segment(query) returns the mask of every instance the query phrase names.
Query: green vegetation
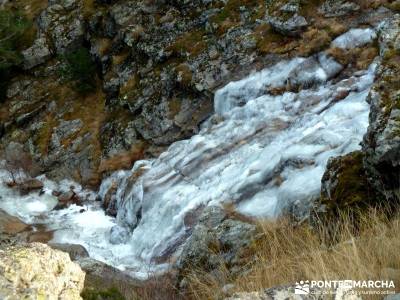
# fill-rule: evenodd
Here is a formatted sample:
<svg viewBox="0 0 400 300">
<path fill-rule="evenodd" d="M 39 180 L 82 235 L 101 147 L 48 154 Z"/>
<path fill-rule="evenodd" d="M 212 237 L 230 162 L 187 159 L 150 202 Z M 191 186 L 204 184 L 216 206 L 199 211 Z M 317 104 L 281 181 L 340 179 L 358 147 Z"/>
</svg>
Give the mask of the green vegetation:
<svg viewBox="0 0 400 300">
<path fill-rule="evenodd" d="M 20 51 L 24 43 L 24 35 L 29 26 L 29 23 L 24 16 L 17 12 L 14 12 L 10 10 L 4 10 L 0 12 L 0 69 L 3 70 L 13 66 L 18 65 L 21 61 Z"/>
<path fill-rule="evenodd" d="M 77 91 L 82 94 L 87 94 L 95 91 L 96 87 L 96 67 L 87 48 L 82 47 L 77 50 L 73 52 L 64 55 L 60 58 L 64 63 L 60 70 L 61 75 L 65 80 L 73 82 Z"/>
<path fill-rule="evenodd" d="M 5 9 L 0 11 L 0 101 L 4 98 L 7 86 L 11 76 L 12 69 L 20 64 L 22 60 L 20 50 L 21 52 L 23 46 L 27 43 L 25 35 L 30 24 L 23 15 L 15 11 Z"/>
<path fill-rule="evenodd" d="M 117 288 L 110 288 L 110 289 L 98 291 L 90 289 L 85 289 L 82 293 L 81 297 L 85 300 L 126 300 L 118 290 Z"/>
</svg>

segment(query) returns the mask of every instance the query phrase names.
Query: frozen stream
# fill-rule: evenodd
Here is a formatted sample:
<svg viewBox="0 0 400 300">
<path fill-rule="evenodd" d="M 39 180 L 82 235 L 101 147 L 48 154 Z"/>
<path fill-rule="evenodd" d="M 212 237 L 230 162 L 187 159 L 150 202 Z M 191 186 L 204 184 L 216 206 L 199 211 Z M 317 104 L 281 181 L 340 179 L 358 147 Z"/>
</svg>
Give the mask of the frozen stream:
<svg viewBox="0 0 400 300">
<path fill-rule="evenodd" d="M 137 162 L 131 171 L 121 171 L 104 180 L 99 193 L 103 197 L 113 182 L 118 184 L 117 198 L 118 215 L 116 220 L 106 216 L 94 203 L 81 212 L 82 207 L 73 206 L 62 211 L 51 211 L 56 201 L 51 195 L 52 183 L 46 180 L 46 193 L 40 197 L 35 194 L 20 198 L 4 187 L 0 191 L 1 196 L 0 207 L 30 223 L 41 222 L 56 230 L 54 240 L 58 242 L 83 244 L 93 257 L 123 269 L 131 270 L 137 276 L 165 267 L 152 264 L 153 258 L 162 257 L 183 242 L 188 229 L 184 222 L 185 215 L 205 205 L 233 202 L 241 212 L 253 216 L 274 217 L 295 206 L 298 214 L 305 212 L 312 199 L 319 194 L 321 178 L 329 158 L 357 150 L 368 125 L 369 106 L 365 100 L 373 83 L 376 64 L 372 64 L 368 70 L 357 72 L 342 80 L 332 80 L 343 68 L 323 53 L 311 58 L 297 58 L 279 63 L 236 82 L 232 82 L 215 93 L 215 115 L 206 122 L 199 133 L 190 139 L 174 143 L 157 160 Z M 377 37 L 373 29 L 359 29 L 358 33 L 350 31 L 334 41 L 336 47 L 348 48 L 352 45 L 362 46 Z M 121 240 L 119 244 L 110 244 L 110 229 L 117 224 L 113 239 Z"/>
</svg>

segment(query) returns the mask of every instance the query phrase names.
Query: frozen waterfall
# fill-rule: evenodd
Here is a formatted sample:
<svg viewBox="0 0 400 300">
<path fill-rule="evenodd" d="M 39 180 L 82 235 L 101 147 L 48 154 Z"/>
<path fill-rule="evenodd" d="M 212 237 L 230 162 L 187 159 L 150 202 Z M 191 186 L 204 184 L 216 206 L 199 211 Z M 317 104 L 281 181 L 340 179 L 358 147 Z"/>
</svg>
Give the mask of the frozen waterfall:
<svg viewBox="0 0 400 300">
<path fill-rule="evenodd" d="M 278 63 L 239 81 L 230 83 L 215 93 L 215 114 L 202 127 L 199 133 L 189 139 L 174 143 L 154 161 L 137 161 L 131 171 L 119 171 L 103 181 L 99 194 L 102 198 L 113 184 L 117 184 L 117 220 L 105 216 L 103 211 L 91 205 L 82 214 L 79 207 L 73 206 L 65 210 L 49 212 L 47 224 L 56 231 L 54 238 L 56 242 L 83 244 L 93 257 L 121 268 L 128 269 L 138 275 L 164 266 L 154 264 L 154 260 L 178 251 L 190 232 L 190 225 L 185 224 L 185 215 L 209 204 L 234 203 L 242 213 L 258 217 L 274 217 L 295 206 L 295 213 L 301 214 L 308 209 L 311 200 L 319 194 L 321 178 L 329 158 L 357 150 L 368 125 L 369 106 L 365 101 L 374 79 L 375 62 L 366 70 L 356 72 L 347 78 L 333 80 L 343 67 L 324 53 L 308 58 L 296 58 Z M 111 244 L 109 240 L 111 228 L 117 228 L 114 233 L 124 235 L 123 242 Z M 334 42 L 347 48 L 350 36 L 345 36 Z"/>
</svg>

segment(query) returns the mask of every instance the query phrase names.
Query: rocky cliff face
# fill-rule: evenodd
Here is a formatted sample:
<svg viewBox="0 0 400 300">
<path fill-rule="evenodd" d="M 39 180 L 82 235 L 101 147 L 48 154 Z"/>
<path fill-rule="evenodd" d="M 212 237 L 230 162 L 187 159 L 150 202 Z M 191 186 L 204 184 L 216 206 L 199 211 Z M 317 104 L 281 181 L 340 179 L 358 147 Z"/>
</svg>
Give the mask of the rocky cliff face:
<svg viewBox="0 0 400 300">
<path fill-rule="evenodd" d="M 399 199 L 400 169 L 400 135 L 400 75 L 400 16 L 397 15 L 392 21 L 385 24 L 381 29 L 382 33 L 380 39 L 380 52 L 383 58 L 382 64 L 378 71 L 378 75 L 377 80 L 368 100 L 371 106 L 371 113 L 369 119 L 369 128 L 364 140 L 363 150 L 365 151 L 365 157 L 364 164 L 370 181 L 382 195 L 392 200 Z"/>
<path fill-rule="evenodd" d="M 156 155 L 172 142 L 189 137 L 198 131 L 199 124 L 213 112 L 212 98 L 216 89 L 227 82 L 244 76 L 252 70 L 259 69 L 284 57 L 299 55 L 307 56 L 321 50 L 346 29 L 361 24 L 371 24 L 382 19 L 382 14 L 391 14 L 384 6 L 394 5 L 383 1 L 242 1 L 106 1 L 50 0 L 46 6 L 38 0 L 33 3 L 6 3 L 5 6 L 19 6 L 30 13 L 36 28 L 36 35 L 32 46 L 22 52 L 23 58 L 21 69 L 14 74 L 2 105 L 0 117 L 0 133 L 4 144 L 15 141 L 24 145 L 46 173 L 57 179 L 69 177 L 88 185 L 97 185 L 103 173 L 117 169 L 130 167 L 135 160 Z M 68 55 L 78 52 L 83 48 L 90 52 L 90 59 L 96 68 L 90 68 L 93 89 L 88 93 L 81 94 L 77 86 L 66 81 L 63 75 Z M 350 64 L 351 56 L 360 56 L 359 67 L 375 55 L 372 49 L 361 49 L 348 53 L 334 53 Z M 82 65 L 82 56 L 73 64 Z M 381 4 L 381 9 L 373 12 Z"/>
</svg>

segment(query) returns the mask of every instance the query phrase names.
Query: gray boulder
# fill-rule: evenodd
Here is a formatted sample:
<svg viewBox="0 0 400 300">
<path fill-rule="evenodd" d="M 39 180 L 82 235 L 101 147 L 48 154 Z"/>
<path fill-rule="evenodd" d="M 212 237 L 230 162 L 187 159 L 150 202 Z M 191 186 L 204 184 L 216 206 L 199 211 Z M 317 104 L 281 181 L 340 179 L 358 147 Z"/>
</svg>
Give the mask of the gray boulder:
<svg viewBox="0 0 400 300">
<path fill-rule="evenodd" d="M 39 65 L 45 62 L 49 59 L 50 59 L 52 54 L 48 45 L 45 37 L 41 37 L 37 39 L 36 39 L 33 45 L 29 48 L 23 51 L 22 50 L 23 62 L 23 68 L 26 70 L 30 69 Z"/>
<path fill-rule="evenodd" d="M 191 268 L 197 267 L 209 272 L 213 271 L 217 271 L 220 266 L 223 265 L 231 269 L 233 272 L 238 271 L 242 262 L 241 254 L 250 246 L 257 236 L 257 230 L 255 225 L 245 221 L 237 219 L 229 214 L 222 208 L 215 206 L 205 208 L 197 224 L 193 229 L 192 235 L 185 244 L 181 255 L 177 263 L 179 269 L 184 273 Z"/>
<path fill-rule="evenodd" d="M 326 17 L 338 17 L 350 14 L 360 10 L 360 6 L 357 4 L 351 1 L 341 0 L 326 0 L 319 9 L 318 11 Z"/>
<path fill-rule="evenodd" d="M 120 292 L 128 299 L 139 299 L 135 297 L 135 290 L 142 285 L 140 281 L 134 279 L 127 274 L 117 269 L 106 264 L 88 257 L 84 258 L 79 258 L 76 262 L 82 269 L 86 274 L 85 279 L 85 288 L 99 291 L 117 287 Z"/>
<path fill-rule="evenodd" d="M 75 0 L 62 0 L 58 1 L 49 1 L 49 6 L 41 14 L 38 19 L 39 31 L 42 34 L 49 36 L 57 54 L 63 54 L 69 51 L 72 51 L 82 45 L 86 31 L 84 20 L 78 5 L 79 1 Z"/>
<path fill-rule="evenodd" d="M 126 228 L 116 225 L 117 226 L 113 226 L 110 231 L 110 243 L 113 244 L 122 244 L 127 242 L 129 238 L 129 232 Z"/>
<path fill-rule="evenodd" d="M 89 257 L 89 253 L 87 251 L 83 246 L 75 244 L 69 244 L 53 243 L 51 242 L 47 244 L 52 248 L 68 253 L 72 261 L 75 261 L 82 258 L 86 258 Z"/>
<path fill-rule="evenodd" d="M 300 1 L 294 0 L 290 0 L 282 5 L 280 1 L 276 3 L 272 2 L 267 6 L 266 20 L 271 26 L 274 30 L 284 35 L 291 36 L 297 36 L 301 34 L 308 25 L 307 21 L 304 17 L 300 15 Z"/>
<path fill-rule="evenodd" d="M 291 36 L 297 36 L 304 31 L 304 30 L 308 25 L 308 23 L 304 17 L 297 14 L 294 14 L 294 15 L 287 19 L 276 17 L 271 16 L 267 18 L 268 23 L 272 26 L 273 29 L 280 33 L 284 35 Z"/>
</svg>

